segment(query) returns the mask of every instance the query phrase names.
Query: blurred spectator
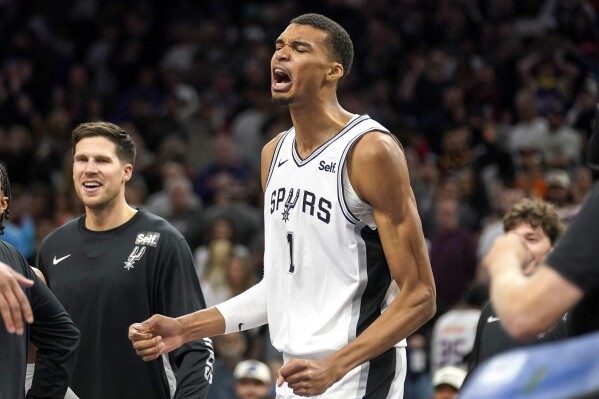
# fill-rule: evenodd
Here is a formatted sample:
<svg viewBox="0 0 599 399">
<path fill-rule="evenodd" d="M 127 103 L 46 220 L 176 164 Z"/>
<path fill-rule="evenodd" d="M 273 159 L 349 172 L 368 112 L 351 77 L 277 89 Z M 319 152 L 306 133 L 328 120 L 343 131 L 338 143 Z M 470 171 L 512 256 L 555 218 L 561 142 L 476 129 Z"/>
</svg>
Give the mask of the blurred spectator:
<svg viewBox="0 0 599 399">
<path fill-rule="evenodd" d="M 125 190 L 125 197 L 128 203 L 133 207 L 140 208 L 145 204 L 148 194 L 148 189 L 143 178 L 139 177 L 134 174 L 134 176 L 128 183 Z"/>
<path fill-rule="evenodd" d="M 436 165 L 435 159 L 433 155 L 425 156 L 422 160 L 417 150 L 412 147 L 406 147 L 405 152 L 406 160 L 408 164 L 408 168 L 410 175 L 410 180 L 420 214 L 423 215 L 430 214 L 432 210 L 436 188 L 439 181 L 439 171 Z"/>
<path fill-rule="evenodd" d="M 520 166 L 516 178 L 516 187 L 523 189 L 525 192 L 527 197 L 538 198 L 543 198 L 546 196 L 547 188 L 545 177 L 545 172 L 546 170 L 543 157 L 540 151 L 536 149 L 526 149 L 519 152 Z"/>
<path fill-rule="evenodd" d="M 12 184 L 11 188 L 12 196 L 10 203 L 10 214 L 4 222 L 4 234 L 2 239 L 11 244 L 27 259 L 30 264 L 34 264 L 36 252 L 35 223 L 29 212 L 31 205 L 31 195 L 20 185 L 16 184 Z"/>
<path fill-rule="evenodd" d="M 466 376 L 466 371 L 457 367 L 449 366 L 437 371 L 433 376 L 432 384 L 433 384 L 434 391 L 432 399 L 454 399 L 458 397 L 458 393 Z"/>
<path fill-rule="evenodd" d="M 235 241 L 241 244 L 249 247 L 261 239 L 263 231 L 263 219 L 261 210 L 249 202 L 250 198 L 249 188 L 230 178 L 225 176 L 215 194 L 215 203 L 206 209 L 204 219 L 207 224 L 216 218 L 224 217 L 231 221 L 233 226 Z"/>
<path fill-rule="evenodd" d="M 165 205 L 163 217 L 182 233 L 188 242 L 192 239 L 195 226 L 202 217 L 203 209 L 200 199 L 194 194 L 192 184 L 190 179 L 186 177 L 179 177 L 168 181 L 166 187 L 168 194 L 168 199 Z"/>
<path fill-rule="evenodd" d="M 236 380 L 235 387 L 238 399 L 265 399 L 270 397 L 269 393 L 272 382 L 270 370 L 267 365 L 259 361 L 253 360 L 247 360 L 239 363 L 235 368 L 234 375 Z"/>
<path fill-rule="evenodd" d="M 144 207 L 151 212 L 155 213 L 160 216 L 165 217 L 173 212 L 173 205 L 171 199 L 170 185 L 177 180 L 181 182 L 187 180 L 190 185 L 191 183 L 187 175 L 187 169 L 184 163 L 174 160 L 170 160 L 166 159 L 160 166 L 160 180 L 159 184 L 162 190 L 155 192 L 148 196 Z M 202 208 L 202 202 L 200 198 L 193 193 L 189 193 L 190 206 L 196 208 Z"/>
<path fill-rule="evenodd" d="M 234 374 L 235 366 L 245 359 L 245 354 L 248 348 L 248 342 L 244 331 L 235 333 L 227 334 L 214 337 L 213 340 L 215 354 L 214 371 L 212 385 L 208 394 L 208 399 L 236 399 L 236 380 Z"/>
<path fill-rule="evenodd" d="M 497 237 L 504 234 L 502 219 L 505 213 L 520 200 L 525 197 L 525 193 L 522 189 L 513 187 L 506 186 L 500 183 L 496 183 L 493 188 L 492 195 L 490 195 L 492 211 L 484 221 L 482 230 L 478 240 L 477 251 L 477 258 L 479 262 L 486 254 Z"/>
<path fill-rule="evenodd" d="M 233 225 L 226 217 L 221 216 L 213 219 L 206 229 L 208 232 L 205 244 L 197 247 L 194 252 L 196 272 L 202 285 L 207 284 L 211 286 L 219 286 L 224 284 L 228 264 L 233 256 L 243 257 L 249 254 L 248 249 L 242 245 L 236 244 Z"/>
<path fill-rule="evenodd" d="M 580 133 L 574 129 L 564 124 L 564 118 L 562 106 L 559 102 L 554 102 L 547 106 L 545 112 L 545 116 L 548 122 L 549 130 L 549 134 L 542 143 L 541 149 L 546 163 L 549 168 L 570 169 L 580 164 L 582 152 L 582 142 Z"/>
<path fill-rule="evenodd" d="M 431 384 L 431 377 L 428 370 L 427 355 L 427 340 L 425 334 L 419 331 L 407 338 L 407 369 L 404 390 L 404 397 L 415 399 L 429 399 L 432 393 Z"/>
<path fill-rule="evenodd" d="M 268 92 L 261 88 L 254 90 L 248 99 L 249 103 L 249 107 L 235 116 L 232 121 L 231 131 L 234 139 L 233 143 L 235 147 L 236 152 L 240 159 L 249 164 L 253 170 L 257 170 L 260 163 L 261 148 L 268 140 L 262 135 L 262 129 L 272 112 L 272 104 Z"/>
<path fill-rule="evenodd" d="M 566 171 L 559 169 L 556 169 L 547 171 L 546 180 L 547 190 L 545 199 L 556 207 L 561 220 L 566 224 L 574 218 L 580 204 L 573 204 L 571 189 L 571 179 Z"/>
<path fill-rule="evenodd" d="M 10 125 L 4 132 L 0 124 L 0 139 L 2 144 L 0 146 L 0 158 L 11 175 L 11 181 L 15 184 L 19 184 L 24 186 L 29 185 L 34 175 L 32 162 L 36 149 L 32 133 L 28 128 L 23 125 Z"/>
<path fill-rule="evenodd" d="M 472 150 L 470 129 L 464 127 L 453 129 L 444 132 L 441 143 L 441 151 L 439 156 L 438 163 L 441 173 L 446 174 L 461 171 L 468 167 L 472 164 Z"/>
<path fill-rule="evenodd" d="M 479 320 L 481 309 L 488 299 L 488 288 L 486 284 L 476 283 L 468 287 L 459 303 L 437 318 L 434 324 L 430 341 L 430 372 L 433 376 L 437 371 L 447 366 L 455 366 L 463 369 L 467 369 L 469 357 L 475 341 L 477 324 Z"/>
<path fill-rule="evenodd" d="M 493 196 L 492 191 L 497 181 L 504 185 L 513 185 L 516 177 L 516 173 L 514 161 L 510 153 L 501 142 L 498 126 L 494 123 L 482 120 L 474 124 L 473 129 L 479 132 L 478 142 L 474 148 L 473 170 L 479 177 L 487 192 L 487 197 L 492 200 Z"/>
<path fill-rule="evenodd" d="M 578 166 L 573 173 L 573 177 L 572 181 L 571 188 L 572 199 L 574 204 L 578 205 L 582 204 L 591 190 L 593 185 L 593 176 L 591 171 L 589 167 L 585 166 Z"/>
<path fill-rule="evenodd" d="M 522 91 L 517 94 L 515 101 L 515 106 L 519 120 L 511 129 L 509 139 L 509 148 L 514 156 L 518 156 L 522 152 L 537 151 L 541 151 L 542 145 L 546 140 L 549 133 L 547 121 L 539 115 L 538 103 L 536 99 L 530 92 Z"/>
<path fill-rule="evenodd" d="M 239 159 L 236 153 L 232 138 L 226 134 L 220 134 L 215 137 L 214 144 L 214 161 L 198 173 L 194 178 L 194 186 L 196 193 L 198 193 L 206 205 L 210 205 L 218 201 L 215 197 L 219 191 L 225 190 L 234 183 L 242 188 L 249 182 L 251 171 L 248 165 L 244 161 Z"/>
<path fill-rule="evenodd" d="M 438 229 L 431 239 L 430 260 L 436 283 L 437 293 L 437 303 L 438 315 L 442 313 L 457 303 L 468 284 L 474 278 L 476 267 L 475 239 L 471 232 L 460 226 L 459 221 L 459 204 L 455 199 L 447 198 L 439 198 L 436 203 L 435 215 Z"/>
<path fill-rule="evenodd" d="M 258 282 L 258 279 L 255 272 L 251 267 L 250 260 L 248 255 L 237 254 L 233 253 L 229 258 L 228 262 L 225 266 L 224 278 L 222 281 L 212 282 L 209 280 L 202 281 L 202 290 L 204 294 L 205 300 L 208 307 L 221 303 L 243 292 Z"/>
<path fill-rule="evenodd" d="M 479 225 L 480 221 L 477 218 L 477 212 L 468 201 L 465 196 L 465 190 L 469 189 L 468 184 L 470 184 L 467 174 L 452 174 L 444 177 L 435 185 L 434 199 L 431 207 L 427 210 L 423 209 L 422 214 L 423 226 L 425 237 L 430 238 L 439 230 L 439 224 L 438 215 L 436 209 L 441 200 L 448 199 L 455 200 L 458 205 L 458 222 L 459 226 L 470 231 L 474 231 L 474 227 Z"/>
</svg>

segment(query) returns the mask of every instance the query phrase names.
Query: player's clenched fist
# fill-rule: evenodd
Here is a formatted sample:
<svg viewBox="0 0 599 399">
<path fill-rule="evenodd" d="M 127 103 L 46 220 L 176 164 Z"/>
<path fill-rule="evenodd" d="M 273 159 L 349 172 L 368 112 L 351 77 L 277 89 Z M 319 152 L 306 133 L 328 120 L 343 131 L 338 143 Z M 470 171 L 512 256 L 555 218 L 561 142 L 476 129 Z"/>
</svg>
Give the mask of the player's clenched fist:
<svg viewBox="0 0 599 399">
<path fill-rule="evenodd" d="M 169 352 L 179 347 L 183 344 L 182 329 L 177 319 L 172 318 L 160 315 L 154 315 L 149 319 L 141 323 L 132 324 L 129 328 L 128 333 L 128 337 L 132 342 L 133 347 L 138 355 L 145 361 L 153 360 L 157 358 L 161 355 Z"/>
</svg>

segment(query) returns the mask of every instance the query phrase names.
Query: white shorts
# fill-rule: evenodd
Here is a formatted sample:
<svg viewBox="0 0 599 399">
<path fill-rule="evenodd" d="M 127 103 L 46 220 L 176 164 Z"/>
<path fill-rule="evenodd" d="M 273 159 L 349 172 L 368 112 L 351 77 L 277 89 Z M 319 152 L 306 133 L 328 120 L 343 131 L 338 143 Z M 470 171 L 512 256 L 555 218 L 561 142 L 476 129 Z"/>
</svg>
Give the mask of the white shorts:
<svg viewBox="0 0 599 399">
<path fill-rule="evenodd" d="M 404 385 L 406 374 L 406 349 L 394 347 L 368 362 L 361 365 L 352 370 L 339 381 L 333 385 L 322 395 L 312 397 L 308 399 L 356 399 L 360 398 L 369 399 L 403 399 Z M 306 397 L 294 395 L 292 390 L 285 383 L 280 387 L 276 387 L 276 399 L 306 399 Z M 284 362 L 287 363 L 291 357 L 284 354 Z"/>
</svg>

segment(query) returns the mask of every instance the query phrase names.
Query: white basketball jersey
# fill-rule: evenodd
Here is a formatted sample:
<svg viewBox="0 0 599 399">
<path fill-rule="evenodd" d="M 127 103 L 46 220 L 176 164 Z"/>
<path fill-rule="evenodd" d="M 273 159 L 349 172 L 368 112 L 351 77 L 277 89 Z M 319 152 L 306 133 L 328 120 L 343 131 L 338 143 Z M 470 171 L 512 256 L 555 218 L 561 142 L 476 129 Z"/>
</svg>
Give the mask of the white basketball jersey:
<svg viewBox="0 0 599 399">
<path fill-rule="evenodd" d="M 373 130 L 387 132 L 389 131 L 366 115 L 354 117 L 342 130 L 305 159 L 299 158 L 295 144 L 295 129 L 291 129 L 282 136 L 275 149 L 265 188 L 265 238 L 266 246 L 264 262 L 268 320 L 272 343 L 278 350 L 291 357 L 321 358 L 346 345 L 364 330 L 377 318 L 399 291 L 390 273 L 376 228 L 371 227 L 373 218 L 355 216 L 370 207 L 353 195 L 349 206 L 344 193 L 353 192 L 343 174 L 347 155 L 353 144 L 364 134 Z M 397 345 L 405 346 L 405 340 Z"/>
<path fill-rule="evenodd" d="M 471 353 L 475 341 L 477 326 L 481 313 L 481 309 L 457 308 L 448 311 L 438 318 L 434 325 L 430 344 L 431 358 L 431 375 L 441 368 L 447 366 L 454 366 L 467 369 L 467 356 Z"/>
</svg>

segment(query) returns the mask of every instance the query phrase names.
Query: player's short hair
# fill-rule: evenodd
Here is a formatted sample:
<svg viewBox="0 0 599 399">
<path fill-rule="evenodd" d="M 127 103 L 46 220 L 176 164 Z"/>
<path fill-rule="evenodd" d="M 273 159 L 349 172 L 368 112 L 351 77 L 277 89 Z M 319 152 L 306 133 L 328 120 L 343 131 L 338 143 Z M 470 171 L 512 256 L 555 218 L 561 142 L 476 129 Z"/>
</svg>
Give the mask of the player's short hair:
<svg viewBox="0 0 599 399">
<path fill-rule="evenodd" d="M 528 223 L 534 228 L 540 227 L 549 238 L 552 245 L 554 245 L 557 239 L 565 228 L 554 205 L 542 200 L 533 200 L 528 198 L 524 198 L 511 208 L 503 218 L 503 223 L 504 231 L 508 232 L 522 223 Z"/>
<path fill-rule="evenodd" d="M 0 188 L 2 191 L 4 196 L 8 198 L 10 205 L 11 193 L 11 188 L 9 179 L 7 171 L 4 165 L 0 164 Z M 0 215 L 0 235 L 4 234 L 4 227 L 3 222 L 4 218 L 9 219 L 9 207 Z"/>
<path fill-rule="evenodd" d="M 320 14 L 308 13 L 299 16 L 291 20 L 291 24 L 308 25 L 323 31 L 327 32 L 327 38 L 325 42 L 329 50 L 334 61 L 339 62 L 343 67 L 344 71 L 343 78 L 349 74 L 353 62 L 354 54 L 353 43 L 347 31 L 336 22 Z"/>
<path fill-rule="evenodd" d="M 136 147 L 133 139 L 127 131 L 116 125 L 108 122 L 91 122 L 79 124 L 73 131 L 72 136 L 72 147 L 73 155 L 75 152 L 75 147 L 80 140 L 91 137 L 104 137 L 111 141 L 115 144 L 117 157 L 122 161 L 124 161 L 133 165 L 136 157 Z"/>
</svg>

